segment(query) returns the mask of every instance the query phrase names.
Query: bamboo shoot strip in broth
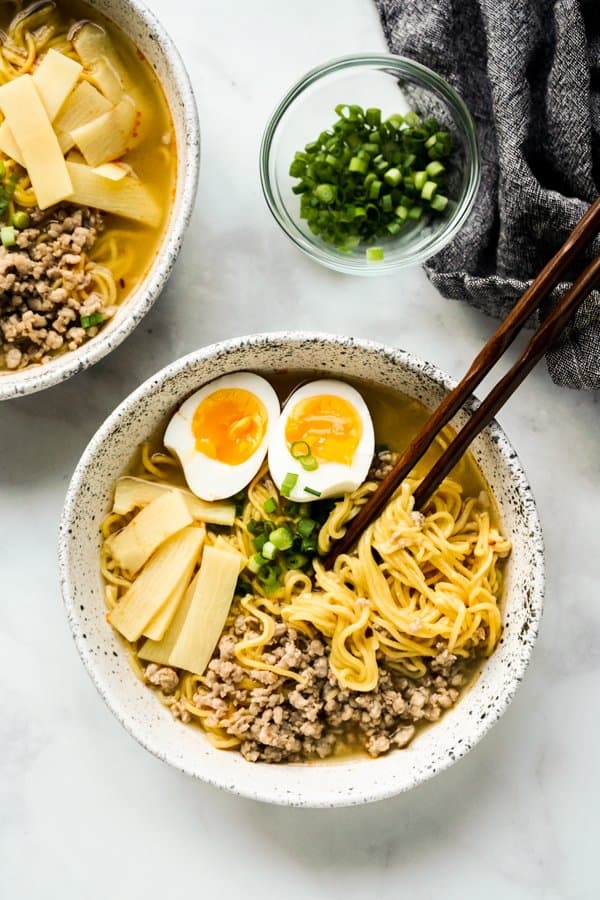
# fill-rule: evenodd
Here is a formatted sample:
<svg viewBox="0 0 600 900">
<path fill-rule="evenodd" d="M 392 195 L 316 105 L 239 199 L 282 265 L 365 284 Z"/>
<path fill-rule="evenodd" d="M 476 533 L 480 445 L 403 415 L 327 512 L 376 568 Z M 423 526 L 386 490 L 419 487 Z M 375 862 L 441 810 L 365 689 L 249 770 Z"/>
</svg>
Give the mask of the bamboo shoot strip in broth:
<svg viewBox="0 0 600 900">
<path fill-rule="evenodd" d="M 353 552 L 339 557 L 333 569 L 326 571 L 321 561 L 430 414 L 418 401 L 387 389 L 298 374 L 265 379 L 250 373 L 232 373 L 204 386 L 184 402 L 157 436 L 143 445 L 131 473 L 117 480 L 112 510 L 102 525 L 101 563 L 109 622 L 125 638 L 134 670 L 178 720 L 199 726 L 217 748 L 237 750 L 250 762 L 297 762 L 358 751 L 374 756 L 406 746 L 424 725 L 437 721 L 471 683 L 481 659 L 493 652 L 500 637 L 503 560 L 510 552 L 488 486 L 468 453 L 420 513 L 414 509 L 413 490 L 454 435 L 447 427 L 378 519 L 365 531 Z M 373 433 L 376 443 L 363 467 L 361 451 Z M 273 387 L 280 403 L 271 405 Z M 289 493 L 305 490 L 301 500 Z"/>
<path fill-rule="evenodd" d="M 177 165 L 175 138 L 166 99 L 151 67 L 130 40 L 91 6 L 73 0 L 26 3 L 0 1 L 0 373 L 50 362 L 53 357 L 73 350 L 95 336 L 144 277 L 153 262 L 168 216 Z"/>
</svg>

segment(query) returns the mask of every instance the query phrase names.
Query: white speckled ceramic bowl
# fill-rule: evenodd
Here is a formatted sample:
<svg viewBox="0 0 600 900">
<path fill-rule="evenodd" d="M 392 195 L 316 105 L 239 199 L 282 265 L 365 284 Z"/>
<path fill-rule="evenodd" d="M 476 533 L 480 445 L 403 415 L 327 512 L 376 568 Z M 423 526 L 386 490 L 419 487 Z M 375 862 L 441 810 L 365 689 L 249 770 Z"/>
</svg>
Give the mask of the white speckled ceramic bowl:
<svg viewBox="0 0 600 900">
<path fill-rule="evenodd" d="M 155 71 L 164 91 L 171 113 L 176 137 L 178 161 L 174 201 L 157 255 L 145 277 L 122 305 L 114 317 L 99 334 L 76 350 L 56 358 L 47 364 L 9 373 L 0 373 L 0 401 L 39 391 L 61 382 L 99 361 L 121 343 L 135 328 L 153 305 L 166 283 L 179 252 L 192 211 L 196 193 L 200 156 L 200 137 L 196 103 L 189 78 L 176 46 L 152 12 L 139 0 L 94 0 L 93 5 L 129 36 Z"/>
<path fill-rule="evenodd" d="M 504 529 L 513 543 L 503 602 L 504 637 L 472 687 L 440 722 L 422 732 L 407 748 L 374 760 L 364 758 L 305 765 L 248 764 L 239 754 L 215 750 L 198 730 L 181 725 L 134 676 L 122 644 L 106 623 L 99 567 L 100 523 L 110 508 L 115 479 L 128 469 L 135 450 L 185 397 L 213 378 L 238 370 L 253 370 L 267 374 L 276 370 L 317 370 L 338 377 L 350 376 L 400 389 L 433 408 L 455 383 L 434 366 L 403 351 L 356 339 L 304 333 L 275 333 L 235 339 L 201 349 L 167 366 L 131 394 L 101 426 L 82 456 L 69 487 L 61 523 L 59 552 L 62 588 L 70 625 L 81 657 L 104 700 L 123 726 L 150 752 L 184 772 L 241 795 L 273 803 L 308 806 L 338 806 L 373 801 L 405 791 L 445 769 L 471 749 L 505 711 L 525 671 L 537 634 L 544 593 L 543 541 L 535 503 L 518 457 L 500 426 L 494 422 L 475 442 L 472 450 L 497 500 Z M 469 413 L 461 411 L 453 424 L 461 426 Z"/>
</svg>

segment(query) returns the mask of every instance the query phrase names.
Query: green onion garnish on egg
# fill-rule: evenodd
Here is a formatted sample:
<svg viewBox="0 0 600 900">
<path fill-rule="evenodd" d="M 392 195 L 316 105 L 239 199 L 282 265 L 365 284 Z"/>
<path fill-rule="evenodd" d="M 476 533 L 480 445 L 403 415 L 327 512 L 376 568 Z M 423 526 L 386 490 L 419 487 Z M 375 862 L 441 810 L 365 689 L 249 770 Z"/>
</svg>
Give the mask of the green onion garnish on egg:
<svg viewBox="0 0 600 900">
<path fill-rule="evenodd" d="M 320 497 L 321 496 L 321 492 L 312 488 L 307 486 L 308 487 L 304 487 L 304 491 L 307 493 L 312 495 L 316 497 Z"/>
<path fill-rule="evenodd" d="M 309 444 L 303 440 L 292 442 L 290 449 L 290 453 L 294 459 L 300 459 L 311 454 L 311 448 Z"/>
</svg>

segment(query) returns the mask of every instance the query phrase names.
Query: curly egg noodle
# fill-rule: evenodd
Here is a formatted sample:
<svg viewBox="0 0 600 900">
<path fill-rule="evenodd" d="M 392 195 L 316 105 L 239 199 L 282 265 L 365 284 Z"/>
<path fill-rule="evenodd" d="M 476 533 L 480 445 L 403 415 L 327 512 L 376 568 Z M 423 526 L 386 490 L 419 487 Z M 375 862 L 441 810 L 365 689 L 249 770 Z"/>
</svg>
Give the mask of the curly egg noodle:
<svg viewBox="0 0 600 900">
<path fill-rule="evenodd" d="M 301 681 L 299 673 L 270 664 L 262 657 L 281 620 L 312 636 L 319 632 L 329 644 L 329 663 L 342 688 L 363 693 L 376 688 L 381 665 L 415 679 L 423 675 L 442 645 L 459 658 L 493 652 L 502 631 L 498 600 L 502 589 L 499 561 L 510 553 L 510 544 L 491 523 L 487 497 L 465 499 L 461 484 L 447 477 L 421 513 L 414 510 L 413 491 L 418 481 L 407 479 L 380 517 L 363 533 L 356 551 L 339 557 L 331 571 L 315 560 L 313 578 L 299 570 L 284 571 L 280 589 L 266 597 L 257 583 L 255 591 L 235 601 L 223 633 L 233 633 L 233 622 L 240 613 L 253 616 L 261 629 L 235 643 L 235 658 L 249 672 L 244 688 L 260 687 L 252 678 L 252 670 L 268 670 L 293 683 Z M 230 530 L 207 531 L 206 544 L 227 541 L 247 557 L 254 551 L 248 521 L 265 518 L 264 505 L 268 498 L 280 499 L 265 465 L 247 488 L 243 509 Z M 176 693 L 158 695 L 165 705 L 181 704 L 202 726 L 215 746 L 225 749 L 239 746 L 240 740 L 207 721 L 211 710 L 198 707 L 193 698 L 203 691 L 204 679 L 191 673 L 183 673 Z M 319 551 L 325 554 L 378 485 L 370 480 L 337 502 L 319 532 Z M 142 450 L 143 477 L 172 484 L 181 482 L 179 463 L 167 452 L 151 452 L 148 444 Z M 102 551 L 102 573 L 106 582 L 106 600 L 110 610 L 130 586 L 127 576 L 116 567 L 104 543 Z M 102 534 L 105 539 L 130 521 L 131 515 L 110 514 L 102 524 Z M 138 644 L 130 644 L 131 659 L 138 676 L 143 679 L 143 664 L 137 656 Z M 278 526 L 292 521 L 284 513 L 268 516 Z"/>
</svg>

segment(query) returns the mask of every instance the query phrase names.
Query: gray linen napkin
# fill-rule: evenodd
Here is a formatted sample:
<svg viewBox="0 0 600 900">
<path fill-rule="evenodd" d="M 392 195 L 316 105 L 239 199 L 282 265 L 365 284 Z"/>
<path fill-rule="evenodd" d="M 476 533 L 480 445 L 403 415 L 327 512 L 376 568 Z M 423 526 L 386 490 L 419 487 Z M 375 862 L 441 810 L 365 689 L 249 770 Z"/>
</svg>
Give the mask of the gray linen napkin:
<svg viewBox="0 0 600 900">
<path fill-rule="evenodd" d="M 458 237 L 425 267 L 429 277 L 445 297 L 463 299 L 492 316 L 503 317 L 568 234 L 600 189 L 600 0 L 375 0 L 391 51 L 420 61 L 446 78 L 462 96 L 475 118 L 483 160 L 482 185 L 470 220 Z M 587 300 L 559 344 L 546 357 L 553 381 L 574 388 L 600 389 L 600 295 L 597 291 Z M 600 241 L 595 242 L 592 253 L 600 254 Z"/>
</svg>

